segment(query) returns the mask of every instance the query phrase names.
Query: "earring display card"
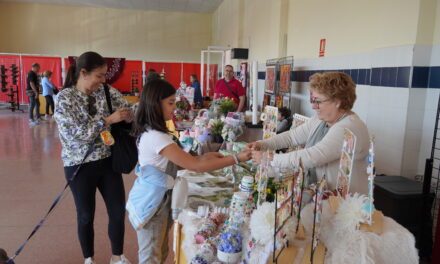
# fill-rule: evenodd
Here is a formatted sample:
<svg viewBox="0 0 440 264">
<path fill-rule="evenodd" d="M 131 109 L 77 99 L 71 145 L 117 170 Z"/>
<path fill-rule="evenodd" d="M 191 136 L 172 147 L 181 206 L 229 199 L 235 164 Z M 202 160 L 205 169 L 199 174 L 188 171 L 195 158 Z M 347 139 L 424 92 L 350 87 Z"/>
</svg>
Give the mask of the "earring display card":
<svg viewBox="0 0 440 264">
<path fill-rule="evenodd" d="M 301 216 L 301 211 L 302 195 L 304 188 L 304 171 L 303 166 L 301 161 L 300 160 L 300 165 L 296 174 L 296 177 L 294 187 L 294 196 L 293 207 L 294 213 L 297 217 L 297 221 L 296 232 L 298 232 L 299 225 Z"/>
<path fill-rule="evenodd" d="M 367 224 L 371 225 L 373 221 L 374 203 L 374 189 L 375 167 L 375 162 L 374 164 L 375 157 L 374 142 L 375 138 L 374 136 L 370 138 L 370 144 L 369 153 L 367 161 L 368 161 L 367 171 L 369 183 L 368 186 L 369 193 L 368 194 L 368 201 L 364 209 L 368 214 L 369 215 Z"/>
<path fill-rule="evenodd" d="M 313 225 L 312 241 L 311 258 L 311 263 L 313 263 L 313 258 L 314 254 L 319 242 L 319 236 L 321 223 L 322 215 L 322 204 L 324 189 L 326 184 L 326 180 L 322 179 L 319 183 L 316 189 L 315 200 L 314 220 Z"/>
<path fill-rule="evenodd" d="M 339 169 L 338 172 L 337 185 L 337 189 L 338 195 L 344 198 L 349 191 L 350 182 L 351 178 L 353 165 L 356 141 L 356 137 L 350 129 L 345 129 L 344 134 L 344 139 L 343 143 Z"/>
<path fill-rule="evenodd" d="M 270 106 L 266 106 L 265 108 L 264 115 L 262 115 L 263 127 L 263 139 L 265 139 L 273 137 L 276 133 L 277 126 L 278 112 L 278 108 Z"/>
</svg>

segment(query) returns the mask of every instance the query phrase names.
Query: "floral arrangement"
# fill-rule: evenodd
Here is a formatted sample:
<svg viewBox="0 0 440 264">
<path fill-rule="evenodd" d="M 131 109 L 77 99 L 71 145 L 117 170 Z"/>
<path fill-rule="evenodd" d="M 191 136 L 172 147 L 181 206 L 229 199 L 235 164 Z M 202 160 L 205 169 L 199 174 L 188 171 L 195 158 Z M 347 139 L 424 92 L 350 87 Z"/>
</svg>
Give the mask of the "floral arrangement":
<svg viewBox="0 0 440 264">
<path fill-rule="evenodd" d="M 358 228 L 361 222 L 365 222 L 369 218 L 369 214 L 364 210 L 364 206 L 368 203 L 368 197 L 365 195 L 361 195 L 357 193 L 352 195 L 348 194 L 345 199 L 341 199 L 339 207 L 335 216 L 335 221 L 337 228 L 336 232 L 341 234 L 346 233 L 350 233 L 355 232 Z"/>
<path fill-rule="evenodd" d="M 176 101 L 176 106 L 179 110 L 188 111 L 191 109 L 191 106 L 188 100 L 185 96 L 181 95 L 178 98 L 177 103 Z"/>
<path fill-rule="evenodd" d="M 274 182 L 274 178 L 269 177 L 266 188 L 266 201 L 269 202 L 274 202 L 275 200 L 275 198 L 276 190 L 282 187 L 283 183 L 281 182 Z M 254 192 L 253 194 L 254 202 L 257 203 L 258 199 L 258 192 Z M 254 190 L 257 190 L 257 187 L 258 183 L 255 183 L 254 186 Z"/>
<path fill-rule="evenodd" d="M 214 135 L 221 135 L 222 133 L 223 128 L 225 124 L 223 121 L 219 120 L 210 120 L 208 124 L 208 126 L 211 130 L 211 134 Z"/>
<path fill-rule="evenodd" d="M 223 126 L 221 134 L 224 140 L 230 142 L 236 141 L 239 136 L 243 134 L 243 128 L 240 126 L 234 126 L 227 124 Z"/>
<path fill-rule="evenodd" d="M 227 113 L 236 111 L 237 107 L 236 103 L 230 98 L 226 97 L 221 97 L 218 99 L 214 100 L 212 104 L 211 103 L 211 108 L 215 113 L 215 111 L 219 111 L 221 114 L 226 115 Z"/>
<path fill-rule="evenodd" d="M 219 240 L 218 249 L 220 251 L 227 253 L 238 253 L 242 251 L 242 243 L 243 237 L 239 230 L 234 228 L 230 228 L 220 234 L 218 240 Z"/>
</svg>

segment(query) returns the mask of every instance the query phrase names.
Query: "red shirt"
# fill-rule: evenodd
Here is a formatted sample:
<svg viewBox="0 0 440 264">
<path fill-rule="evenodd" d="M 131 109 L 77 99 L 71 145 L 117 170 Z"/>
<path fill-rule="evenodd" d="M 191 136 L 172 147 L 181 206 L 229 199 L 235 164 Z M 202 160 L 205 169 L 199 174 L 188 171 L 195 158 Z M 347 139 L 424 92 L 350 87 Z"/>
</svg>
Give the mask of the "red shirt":
<svg viewBox="0 0 440 264">
<path fill-rule="evenodd" d="M 233 78 L 228 82 L 226 81 L 228 84 L 230 89 L 235 93 L 238 97 L 234 95 L 230 92 L 225 83 L 225 80 L 224 78 L 217 81 L 216 86 L 214 92 L 216 95 L 215 99 L 218 99 L 221 95 L 224 97 L 232 98 L 237 105 L 238 107 L 239 103 L 239 96 L 244 96 L 245 94 L 245 90 L 242 85 L 240 81 L 234 78 Z"/>
</svg>

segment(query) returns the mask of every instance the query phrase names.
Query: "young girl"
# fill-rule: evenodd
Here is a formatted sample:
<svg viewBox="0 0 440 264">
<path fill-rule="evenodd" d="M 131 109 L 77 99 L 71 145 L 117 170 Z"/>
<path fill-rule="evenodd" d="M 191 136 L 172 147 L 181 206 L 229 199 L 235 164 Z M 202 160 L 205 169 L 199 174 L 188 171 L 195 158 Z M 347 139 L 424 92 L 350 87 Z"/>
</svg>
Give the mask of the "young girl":
<svg viewBox="0 0 440 264">
<path fill-rule="evenodd" d="M 137 179 L 129 195 L 127 206 L 130 220 L 137 230 L 139 250 L 139 264 L 163 263 L 167 256 L 167 241 L 169 225 L 171 199 L 168 189 L 172 188 L 173 179 L 176 172 L 172 170 L 173 164 L 189 170 L 201 172 L 211 171 L 235 164 L 241 161 L 246 161 L 250 159 L 250 151 L 243 151 L 234 156 L 225 157 L 218 153 L 209 153 L 196 157 L 192 156 L 184 151 L 173 141 L 172 136 L 166 128 L 166 121 L 171 119 L 176 106 L 176 92 L 173 86 L 164 80 L 151 80 L 143 88 L 140 101 L 134 123 L 134 134 L 139 137 L 138 149 L 139 153 L 139 163 L 136 168 Z"/>
</svg>

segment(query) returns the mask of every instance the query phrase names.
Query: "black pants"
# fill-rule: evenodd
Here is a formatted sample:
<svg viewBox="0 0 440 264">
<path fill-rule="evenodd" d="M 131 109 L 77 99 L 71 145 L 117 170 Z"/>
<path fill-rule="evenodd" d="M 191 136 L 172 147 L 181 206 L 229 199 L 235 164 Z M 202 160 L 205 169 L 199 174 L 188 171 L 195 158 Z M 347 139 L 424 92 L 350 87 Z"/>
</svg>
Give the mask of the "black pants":
<svg viewBox="0 0 440 264">
<path fill-rule="evenodd" d="M 54 103 L 53 96 L 51 95 L 47 95 L 45 96 L 46 102 L 46 113 L 47 115 L 51 114 L 49 112 L 49 107 L 50 107 L 53 115 L 54 111 Z"/>
<path fill-rule="evenodd" d="M 123 254 L 124 233 L 125 229 L 124 223 L 125 217 L 125 193 L 122 175 L 113 171 L 110 157 L 102 160 L 85 163 L 80 169 L 78 174 L 70 184 L 70 188 L 72 192 L 76 207 L 77 213 L 78 235 L 84 258 L 86 258 L 94 256 L 94 231 L 93 226 L 95 211 L 96 188 L 99 190 L 104 200 L 109 218 L 108 233 L 111 242 L 112 252 L 113 255 L 119 255 Z M 64 167 L 66 179 L 70 179 L 78 166 Z"/>
<path fill-rule="evenodd" d="M 40 118 L 39 107 L 40 109 L 40 104 L 39 100 L 38 95 L 34 96 L 28 96 L 30 104 L 29 113 L 29 119 L 31 120 L 35 119 L 33 117 L 34 107 L 36 112 L 36 117 L 37 119 Z"/>
</svg>

